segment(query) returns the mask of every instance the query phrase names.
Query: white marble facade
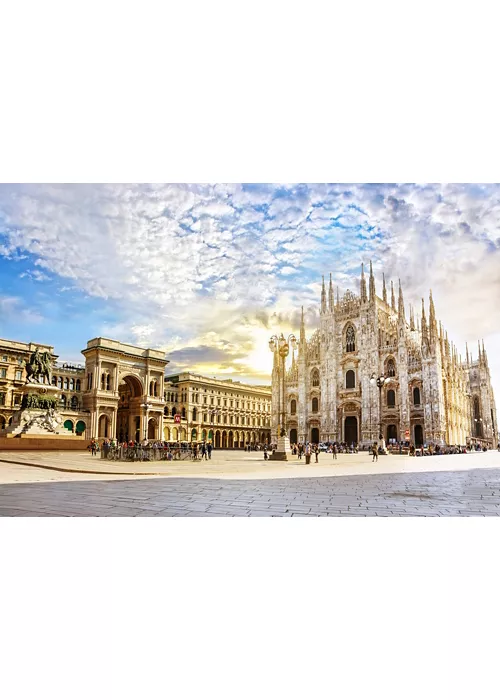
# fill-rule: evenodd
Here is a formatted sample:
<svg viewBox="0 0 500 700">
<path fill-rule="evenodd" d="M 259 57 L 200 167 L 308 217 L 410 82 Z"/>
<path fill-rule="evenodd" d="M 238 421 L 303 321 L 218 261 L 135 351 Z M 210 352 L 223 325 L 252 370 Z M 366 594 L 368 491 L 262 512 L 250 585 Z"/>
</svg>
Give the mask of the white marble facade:
<svg viewBox="0 0 500 700">
<path fill-rule="evenodd" d="M 396 298 L 392 282 L 389 297 L 384 277 L 382 297 L 377 296 L 371 262 L 367 285 L 362 265 L 359 296 L 349 291 L 335 299 L 331 275 L 328 290 L 323 279 L 320 307 L 320 326 L 306 339 L 303 311 L 298 352 L 286 371 L 285 396 L 287 433 L 291 441 L 338 441 L 368 445 L 378 440 L 380 428 L 385 440 L 411 441 L 415 444 L 466 444 L 470 439 L 497 446 L 497 427 L 496 410 L 485 348 L 478 345 L 478 359 L 473 359 L 467 348 L 463 359 L 437 319 L 431 292 L 427 314 L 423 299 L 420 315 L 412 309 L 406 318 L 401 285 Z M 272 378 L 272 440 L 276 440 L 279 421 L 278 408 L 283 398 L 279 359 L 275 353 Z M 381 391 L 381 411 L 379 407 L 379 390 L 369 379 L 383 375 L 388 378 Z"/>
</svg>

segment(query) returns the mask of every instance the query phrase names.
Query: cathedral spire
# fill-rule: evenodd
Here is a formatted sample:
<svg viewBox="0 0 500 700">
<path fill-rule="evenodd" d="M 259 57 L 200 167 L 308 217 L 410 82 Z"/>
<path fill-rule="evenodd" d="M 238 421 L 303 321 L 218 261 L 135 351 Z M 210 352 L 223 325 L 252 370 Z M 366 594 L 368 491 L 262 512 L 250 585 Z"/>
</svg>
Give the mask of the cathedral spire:
<svg viewBox="0 0 500 700">
<path fill-rule="evenodd" d="M 383 273 L 383 300 L 386 304 L 387 302 L 387 294 L 385 278 L 385 273 Z"/>
<path fill-rule="evenodd" d="M 484 338 L 482 341 L 482 355 L 484 363 L 487 367 L 487 357 L 484 345 Z"/>
<path fill-rule="evenodd" d="M 481 363 L 482 359 L 481 357 L 481 353 L 480 342 L 478 339 L 478 358 L 480 365 Z"/>
<path fill-rule="evenodd" d="M 467 366 L 468 368 L 470 364 L 469 357 L 468 345 L 466 341 L 466 360 Z"/>
<path fill-rule="evenodd" d="M 337 284 L 336 293 L 336 303 L 338 307 L 340 304 L 339 290 L 339 286 Z"/>
<path fill-rule="evenodd" d="M 429 319 L 429 327 L 431 339 L 435 341 L 437 340 L 437 324 L 433 299 L 432 294 L 432 290 L 430 290 L 429 300 L 430 304 Z"/>
<path fill-rule="evenodd" d="M 370 262 L 370 266 L 369 287 L 369 298 L 370 302 L 375 302 L 375 298 L 376 294 L 375 289 L 375 282 L 373 274 L 372 263 L 371 259 Z"/>
<path fill-rule="evenodd" d="M 321 313 L 325 313 L 326 311 L 326 290 L 325 286 L 324 275 L 322 277 L 322 281 L 321 302 Z"/>
<path fill-rule="evenodd" d="M 413 307 L 414 306 L 410 305 L 410 330 L 413 331 L 415 330 L 415 324 Z"/>
<path fill-rule="evenodd" d="M 391 306 L 392 310 L 396 310 L 395 300 L 394 289 L 393 281 L 391 279 Z"/>
<path fill-rule="evenodd" d="M 301 347 L 305 347 L 305 334 L 304 313 L 304 307 L 302 306 L 301 324 L 300 327 L 300 341 Z"/>
<path fill-rule="evenodd" d="M 329 310 L 331 313 L 334 309 L 334 298 L 332 280 L 332 275 L 330 272 L 329 290 L 328 295 L 329 306 Z"/>
<path fill-rule="evenodd" d="M 402 289 L 400 280 L 398 280 L 399 285 L 398 304 L 398 318 L 404 321 L 405 320 L 405 316 L 404 303 Z"/>
<path fill-rule="evenodd" d="M 424 300 L 422 297 L 422 307 L 421 326 L 422 336 L 427 336 L 427 323 L 426 319 L 425 310 Z"/>
<path fill-rule="evenodd" d="M 361 303 L 365 303 L 367 300 L 367 293 L 365 276 L 364 271 L 364 265 L 362 262 L 361 269 L 360 294 L 361 302 Z"/>
</svg>

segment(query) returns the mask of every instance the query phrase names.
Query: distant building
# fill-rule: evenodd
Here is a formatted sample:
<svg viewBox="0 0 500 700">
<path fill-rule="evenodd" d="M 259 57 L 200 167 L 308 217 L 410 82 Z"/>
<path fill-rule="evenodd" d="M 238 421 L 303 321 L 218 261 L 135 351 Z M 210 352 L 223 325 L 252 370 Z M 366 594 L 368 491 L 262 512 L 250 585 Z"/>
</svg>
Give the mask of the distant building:
<svg viewBox="0 0 500 700">
<path fill-rule="evenodd" d="M 164 440 L 211 440 L 216 447 L 232 449 L 258 443 L 263 444 L 270 442 L 271 432 L 271 388 L 246 384 L 230 380 L 220 380 L 188 372 L 165 377 L 165 397 Z M 180 423 L 175 423 L 175 415 L 180 415 Z"/>
<path fill-rule="evenodd" d="M 168 363 L 163 351 L 141 348 L 110 339 L 100 337 L 89 340 L 83 353 L 85 365 L 73 365 L 58 362 L 53 346 L 0 340 L 0 429 L 8 427 L 15 411 L 20 408 L 22 389 L 26 381 L 25 363 L 36 348 L 50 353 L 53 360 L 51 382 L 60 392 L 59 409 L 64 419 L 64 427 L 70 432 L 90 438 L 115 438 L 119 440 L 211 440 L 216 447 L 239 448 L 252 444 L 270 442 L 271 388 L 244 384 L 229 380 L 219 380 L 187 372 L 165 378 L 165 369 Z"/>
<path fill-rule="evenodd" d="M 52 384 L 61 390 L 61 396 L 59 408 L 64 419 L 64 426 L 68 431 L 78 435 L 86 435 L 89 427 L 89 416 L 83 409 L 82 379 L 85 371 L 83 366 L 77 367 L 58 363 L 53 346 L 34 343 L 24 343 L 10 340 L 0 339 L 0 430 L 4 429 L 10 425 L 14 413 L 20 408 L 22 392 L 22 388 L 26 382 L 26 375 L 25 364 L 38 346 L 42 352 L 48 351 L 52 357 L 53 365 Z"/>
<path fill-rule="evenodd" d="M 384 277 L 381 299 L 375 292 L 375 281 L 370 263 L 368 291 L 362 266 L 359 296 L 349 291 L 335 300 L 331 276 L 328 292 L 323 278 L 320 308 L 320 327 L 306 340 L 304 317 L 302 313 L 298 358 L 292 357 L 292 367 L 286 371 L 285 402 L 289 441 L 338 441 L 368 445 L 379 439 L 380 428 L 385 441 L 410 441 L 416 444 L 465 444 L 470 441 L 496 447 L 498 436 L 497 416 L 486 351 L 478 344 L 478 357 L 474 360 L 467 349 L 463 360 L 438 321 L 431 292 L 427 319 L 423 299 L 420 317 L 410 308 L 409 320 L 406 319 L 402 289 L 399 285 L 397 306 L 392 282 L 389 300 Z M 279 408 L 283 403 L 279 356 L 276 351 L 272 376 L 273 398 L 272 433 L 275 440 L 280 419 Z M 385 379 L 379 408 L 379 390 L 373 380 L 383 375 Z"/>
</svg>

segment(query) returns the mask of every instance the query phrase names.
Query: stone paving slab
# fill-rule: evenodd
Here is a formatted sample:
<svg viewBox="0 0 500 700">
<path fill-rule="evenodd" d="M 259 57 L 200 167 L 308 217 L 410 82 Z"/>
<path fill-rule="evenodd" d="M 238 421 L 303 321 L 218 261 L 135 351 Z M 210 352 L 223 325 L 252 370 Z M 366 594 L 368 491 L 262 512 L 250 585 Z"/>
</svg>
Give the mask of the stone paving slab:
<svg viewBox="0 0 500 700">
<path fill-rule="evenodd" d="M 163 478 L 49 481 L 32 483 L 9 483 L 0 485 L 0 517 L 52 516 L 173 517 L 409 517 L 465 516 L 487 517 L 500 515 L 500 468 L 482 469 L 325 477 L 266 479 Z"/>
</svg>

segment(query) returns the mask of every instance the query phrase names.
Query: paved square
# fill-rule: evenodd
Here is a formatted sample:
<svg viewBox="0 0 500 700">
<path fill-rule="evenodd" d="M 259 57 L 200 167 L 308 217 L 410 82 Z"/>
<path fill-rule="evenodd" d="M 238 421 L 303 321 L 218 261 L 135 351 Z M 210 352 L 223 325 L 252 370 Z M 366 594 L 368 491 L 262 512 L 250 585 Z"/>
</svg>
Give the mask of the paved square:
<svg viewBox="0 0 500 700">
<path fill-rule="evenodd" d="M 83 454 L 51 453 L 0 453 L 0 465 L 0 516 L 135 516 L 212 517 L 397 516 L 500 516 L 500 453 L 491 451 L 482 454 L 418 458 L 386 456 L 373 465 L 367 455 L 340 455 L 336 465 L 332 465 L 330 455 L 321 455 L 319 464 L 307 466 L 295 460 L 285 464 L 265 463 L 260 454 L 219 453 L 210 464 L 191 463 L 126 465 L 120 464 L 118 468 L 143 466 L 144 474 L 122 473 L 97 474 L 84 471 L 108 470 L 117 465 Z M 162 476 L 150 475 L 161 467 L 165 470 Z"/>
</svg>

